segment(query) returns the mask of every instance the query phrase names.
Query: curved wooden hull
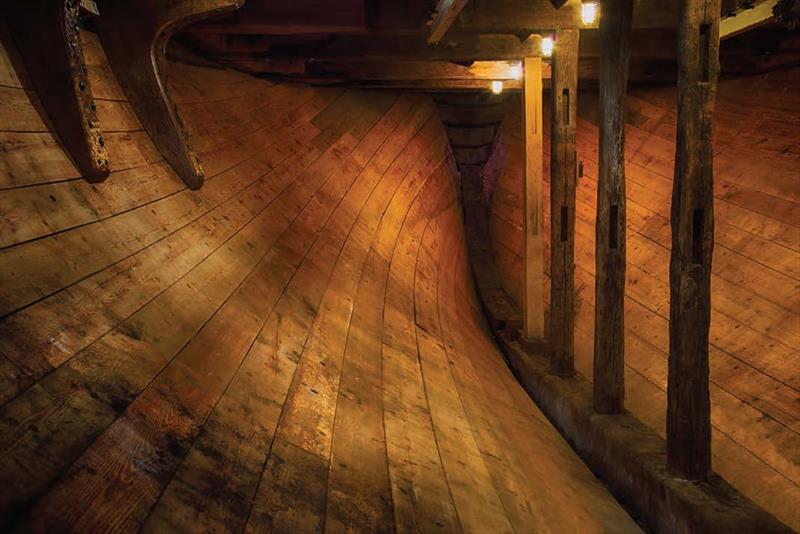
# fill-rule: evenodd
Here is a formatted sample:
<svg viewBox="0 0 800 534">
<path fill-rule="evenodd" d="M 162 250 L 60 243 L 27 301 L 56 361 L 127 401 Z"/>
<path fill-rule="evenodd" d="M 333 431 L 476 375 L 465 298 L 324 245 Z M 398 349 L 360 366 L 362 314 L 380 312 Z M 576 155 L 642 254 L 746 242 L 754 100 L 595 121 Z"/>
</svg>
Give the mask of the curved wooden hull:
<svg viewBox="0 0 800 534">
<path fill-rule="evenodd" d="M 467 262 L 457 179 L 442 125 L 427 98 L 270 84 L 235 72 L 171 64 L 174 95 L 208 175 L 201 190 L 189 191 L 143 131 L 109 69 L 96 37 L 86 33 L 83 38 L 113 172 L 104 184 L 83 182 L 36 107 L 36 95 L 9 62 L 13 49 L 0 50 L 0 214 L 0 521 L 4 527 L 40 530 L 331 531 L 635 532 L 638 528 L 515 382 L 482 321 Z"/>
</svg>

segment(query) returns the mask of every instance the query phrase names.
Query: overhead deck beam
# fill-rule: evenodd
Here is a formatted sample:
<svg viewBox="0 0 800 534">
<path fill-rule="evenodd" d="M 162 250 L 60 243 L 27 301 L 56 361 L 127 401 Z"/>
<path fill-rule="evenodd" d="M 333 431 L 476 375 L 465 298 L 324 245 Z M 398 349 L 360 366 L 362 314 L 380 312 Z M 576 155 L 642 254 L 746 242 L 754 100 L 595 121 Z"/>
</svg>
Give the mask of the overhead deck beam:
<svg viewBox="0 0 800 534">
<path fill-rule="evenodd" d="M 679 66 L 676 156 L 671 211 L 672 242 L 670 268 L 670 332 L 667 403 L 667 446 L 668 466 L 673 475 L 692 480 L 703 480 L 711 471 L 711 428 L 708 342 L 711 313 L 710 281 L 714 238 L 712 117 L 719 71 L 720 0 L 682 0 L 679 33 Z"/>
<path fill-rule="evenodd" d="M 561 9 L 556 9 L 549 0 L 473 0 L 462 12 L 460 17 L 453 26 L 453 30 L 465 32 L 529 33 L 542 30 L 565 29 L 585 29 L 598 27 L 597 21 L 591 25 L 584 25 L 581 18 L 581 0 L 568 0 Z M 676 28 L 678 16 L 677 2 L 665 2 L 661 0 L 639 0 L 635 5 L 633 17 L 633 27 L 642 29 L 657 28 Z"/>
<path fill-rule="evenodd" d="M 539 54 L 540 36 L 536 36 L 523 40 L 514 35 L 500 34 L 455 34 L 450 32 L 439 45 L 431 45 L 424 42 L 424 34 L 418 33 L 402 35 L 393 35 L 378 33 L 368 36 L 338 35 L 323 43 L 295 44 L 289 50 L 271 46 L 267 39 L 259 46 L 252 36 L 228 35 L 222 49 L 211 48 L 217 43 L 207 42 L 213 55 L 221 59 L 245 56 L 300 59 L 326 59 L 349 60 L 361 62 L 419 60 L 440 61 L 515 60 Z M 193 30 L 192 36 L 205 34 Z"/>
</svg>

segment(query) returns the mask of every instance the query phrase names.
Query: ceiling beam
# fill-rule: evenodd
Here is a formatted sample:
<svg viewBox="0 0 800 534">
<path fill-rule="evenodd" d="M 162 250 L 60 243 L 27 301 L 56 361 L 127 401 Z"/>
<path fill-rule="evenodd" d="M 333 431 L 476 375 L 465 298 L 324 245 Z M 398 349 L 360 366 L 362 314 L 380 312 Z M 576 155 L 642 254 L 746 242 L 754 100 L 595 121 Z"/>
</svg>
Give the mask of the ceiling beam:
<svg viewBox="0 0 800 534">
<path fill-rule="evenodd" d="M 584 25 L 581 18 L 581 0 L 568 0 L 557 10 L 549 0 L 471 0 L 452 27 L 453 31 L 485 33 L 534 33 L 540 31 L 558 29 L 578 29 L 597 28 L 600 18 L 590 25 Z M 642 29 L 655 28 L 677 28 L 679 2 L 666 2 L 662 0 L 638 0 L 634 5 L 633 27 Z"/>
<path fill-rule="evenodd" d="M 448 31 L 455 20 L 467 4 L 469 0 L 439 0 L 436 9 L 431 26 L 430 32 L 426 42 L 432 44 L 437 44 Z"/>
<path fill-rule="evenodd" d="M 217 41 L 203 37 L 202 33 L 191 34 L 200 37 L 197 42 L 218 59 L 239 58 L 246 55 L 276 58 L 304 58 L 349 60 L 365 62 L 386 61 L 423 60 L 465 62 L 481 60 L 517 60 L 523 57 L 539 56 L 541 46 L 541 36 L 533 35 L 522 41 L 514 35 L 450 34 L 438 45 L 425 44 L 423 34 L 396 36 L 377 35 L 368 39 L 352 35 L 338 35 L 326 41 L 282 47 L 263 42 L 260 53 L 257 45 L 248 49 L 246 44 L 256 44 L 239 36 L 228 36 L 223 48 Z"/>
</svg>

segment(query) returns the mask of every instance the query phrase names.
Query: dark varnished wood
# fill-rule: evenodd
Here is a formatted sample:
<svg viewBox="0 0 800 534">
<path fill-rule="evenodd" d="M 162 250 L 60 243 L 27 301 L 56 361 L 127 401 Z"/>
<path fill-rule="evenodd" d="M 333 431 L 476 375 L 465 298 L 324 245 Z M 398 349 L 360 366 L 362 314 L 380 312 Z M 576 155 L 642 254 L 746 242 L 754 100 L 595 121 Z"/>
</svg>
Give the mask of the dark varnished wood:
<svg viewBox="0 0 800 534">
<path fill-rule="evenodd" d="M 632 0 L 611 0 L 603 6 L 600 23 L 602 50 L 600 76 L 600 153 L 597 200 L 597 216 L 595 229 L 596 263 L 594 340 L 594 409 L 600 413 L 619 413 L 623 410 L 625 393 L 624 376 L 625 341 L 624 334 L 624 307 L 626 264 L 626 237 L 625 146 L 625 95 L 627 91 L 630 34 L 633 5 Z"/>
<path fill-rule="evenodd" d="M 28 75 L 37 91 L 39 98 L 63 145 L 85 178 L 91 182 L 100 182 L 109 175 L 109 161 L 104 139 L 97 113 L 91 84 L 87 75 L 87 67 L 79 37 L 80 27 L 78 19 L 79 4 L 72 0 L 5 1 L 0 11 L 4 14 L 10 31 L 24 61 Z"/>
<path fill-rule="evenodd" d="M 679 70 L 676 154 L 671 213 L 672 243 L 670 265 L 670 335 L 667 407 L 667 447 L 669 468 L 677 476 L 693 480 L 706 478 L 711 471 L 711 423 L 708 340 L 711 317 L 711 273 L 714 231 L 712 116 L 715 102 L 719 69 L 719 18 L 720 8 L 718 0 L 686 0 L 682 2 L 679 32 Z"/>
<path fill-rule="evenodd" d="M 550 334 L 551 348 L 550 367 L 552 372 L 559 376 L 570 376 L 574 371 L 574 281 L 575 191 L 578 170 L 576 145 L 579 31 L 575 30 L 561 30 L 556 32 L 557 47 L 553 58 L 550 97 L 551 140 L 550 163 L 550 231 L 551 245 L 550 268 L 551 277 L 550 300 Z"/>
<path fill-rule="evenodd" d="M 99 20 L 102 40 L 112 68 L 140 121 L 153 140 L 161 153 L 191 189 L 199 189 L 203 184 L 205 173 L 187 134 L 185 126 L 176 108 L 165 77 L 165 52 L 167 44 L 174 33 L 188 23 L 239 8 L 245 0 L 181 0 L 166 2 L 155 0 L 117 1 L 107 0 L 101 3 L 102 16 Z"/>
</svg>

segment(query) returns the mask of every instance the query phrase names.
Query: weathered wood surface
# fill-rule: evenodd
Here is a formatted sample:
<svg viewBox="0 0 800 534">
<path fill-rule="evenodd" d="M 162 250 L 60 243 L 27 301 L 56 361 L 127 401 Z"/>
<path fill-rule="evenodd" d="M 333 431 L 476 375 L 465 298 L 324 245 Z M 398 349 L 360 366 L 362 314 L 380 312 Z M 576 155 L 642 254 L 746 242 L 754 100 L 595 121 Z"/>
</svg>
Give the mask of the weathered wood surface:
<svg viewBox="0 0 800 534">
<path fill-rule="evenodd" d="M 8 64 L 9 50 L 0 51 L 0 84 L 19 105 L 0 98 L 0 137 L 13 148 L 0 156 L 0 508 L 2 529 L 196 531 L 532 531 L 635 531 L 639 530 L 515 382 L 481 320 L 467 264 L 454 166 L 441 123 L 429 98 L 273 84 L 234 72 L 168 63 L 172 92 L 208 174 L 203 189 L 191 192 L 153 146 L 119 88 L 95 35 L 83 32 L 89 75 L 98 91 L 98 111 L 108 131 L 110 157 L 117 163 L 105 184 L 87 184 L 74 169 L 31 104 L 35 94 Z"/>
<path fill-rule="evenodd" d="M 524 221 L 523 229 L 524 237 L 524 273 L 523 334 L 530 341 L 543 341 L 545 337 L 544 239 L 543 212 L 543 128 L 542 63 L 541 58 L 529 58 L 524 58 L 524 85 L 522 103 L 523 119 L 521 133 L 524 143 L 523 161 Z"/>
<path fill-rule="evenodd" d="M 633 6 L 632 0 L 611 0 L 604 5 L 600 18 L 600 29 L 602 48 L 600 75 L 600 124 L 597 214 L 595 229 L 596 261 L 594 340 L 593 385 L 594 408 L 598 413 L 613 414 L 623 412 L 625 391 L 624 380 L 625 340 L 624 331 L 624 308 L 626 259 L 625 110 L 625 95 L 627 91 L 629 56 L 629 43 Z"/>
<path fill-rule="evenodd" d="M 792 69 L 755 77 L 720 82 L 714 114 L 714 147 L 715 247 L 712 268 L 712 313 L 709 344 L 713 466 L 719 473 L 749 497 L 795 529 L 800 529 L 800 452 L 800 375 L 797 364 L 800 358 L 800 194 L 796 173 L 800 160 L 800 71 Z M 626 98 L 626 173 L 628 266 L 625 304 L 626 324 L 626 408 L 665 437 L 669 313 L 670 201 L 674 164 L 677 103 L 675 89 L 654 88 L 633 90 Z M 594 249 L 596 192 L 598 171 L 598 104 L 591 94 L 580 102 L 577 146 L 586 171 L 577 186 L 576 254 L 576 369 L 585 376 L 592 377 L 595 266 Z M 507 117 L 501 141 L 509 165 L 494 189 L 490 228 L 501 280 L 520 305 L 522 301 L 522 140 L 519 136 L 521 113 Z"/>
<path fill-rule="evenodd" d="M 88 181 L 97 182 L 104 180 L 109 174 L 109 162 L 102 131 L 97 116 L 97 110 L 81 44 L 78 36 L 81 30 L 78 20 L 79 6 L 76 2 L 53 2 L 46 0 L 33 0 L 22 2 L 5 2 L 0 11 L 10 23 L 8 28 L 24 61 L 26 71 L 47 114 L 47 119 L 52 122 L 61 142 L 74 162 Z"/>
<path fill-rule="evenodd" d="M 712 129 L 713 113 L 719 73 L 719 0 L 684 0 L 681 5 L 679 32 L 679 58 L 678 103 L 675 170 L 671 207 L 672 241 L 670 267 L 670 331 L 667 402 L 667 443 L 668 467 L 676 476 L 692 480 L 704 480 L 711 472 L 711 421 L 709 383 L 709 330 L 711 318 L 711 275 L 714 244 L 713 152 Z"/>
<path fill-rule="evenodd" d="M 244 0 L 175 0 L 168 2 L 157 0 L 136 0 L 123 2 L 109 1 L 102 7 L 103 16 L 98 19 L 104 46 L 110 57 L 110 64 L 135 113 L 165 159 L 191 189 L 199 189 L 203 184 L 205 173 L 191 142 L 181 117 L 176 108 L 166 76 L 165 54 L 168 42 L 176 31 L 193 21 L 234 10 L 242 6 Z"/>
<path fill-rule="evenodd" d="M 578 65 L 579 32 L 575 30 L 561 30 L 556 32 L 557 47 L 553 59 L 553 75 L 550 93 L 550 182 L 551 186 L 550 205 L 550 241 L 551 245 L 550 268 L 551 275 L 550 308 L 550 370 L 558 376 L 571 376 L 574 371 L 574 285 L 575 191 L 577 175 L 576 127 L 577 123 Z"/>
</svg>

